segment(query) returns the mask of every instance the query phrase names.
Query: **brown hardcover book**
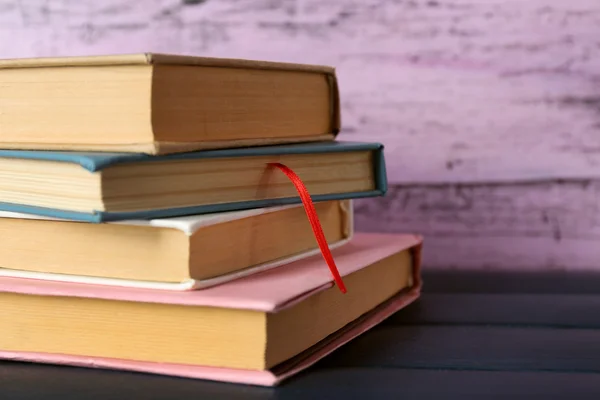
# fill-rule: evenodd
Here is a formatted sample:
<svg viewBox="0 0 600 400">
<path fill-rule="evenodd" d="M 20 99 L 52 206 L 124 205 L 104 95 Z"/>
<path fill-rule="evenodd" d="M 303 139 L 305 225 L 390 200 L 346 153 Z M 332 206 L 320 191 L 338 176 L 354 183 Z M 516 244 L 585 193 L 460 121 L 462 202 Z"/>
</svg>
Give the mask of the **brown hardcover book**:
<svg viewBox="0 0 600 400">
<path fill-rule="evenodd" d="M 11 149 L 77 150 L 135 152 L 162 154 L 205 149 L 326 140 L 333 140 L 340 127 L 339 101 L 336 76 L 333 67 L 246 60 L 208 58 L 157 54 L 124 55 L 0 60 L 0 148 Z"/>
</svg>

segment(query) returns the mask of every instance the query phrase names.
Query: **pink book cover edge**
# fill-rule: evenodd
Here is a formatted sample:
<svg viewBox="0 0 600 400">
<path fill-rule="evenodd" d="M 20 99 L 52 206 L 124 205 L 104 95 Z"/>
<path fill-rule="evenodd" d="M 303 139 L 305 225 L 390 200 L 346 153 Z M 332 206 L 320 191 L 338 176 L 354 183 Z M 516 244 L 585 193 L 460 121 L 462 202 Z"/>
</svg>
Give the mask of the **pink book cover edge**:
<svg viewBox="0 0 600 400">
<path fill-rule="evenodd" d="M 44 353 L 6 351 L 0 350 L 0 359 L 82 367 L 130 371 L 197 379 L 201 379 L 261 386 L 275 386 L 311 366 L 321 359 L 351 340 L 372 328 L 399 310 L 407 306 L 419 297 L 422 284 L 420 271 L 421 263 L 422 241 L 420 237 L 412 235 L 399 235 L 361 234 L 354 238 L 362 242 L 379 241 L 379 247 L 385 248 L 387 241 L 396 239 L 396 251 L 411 248 L 413 255 L 413 287 L 398 294 L 376 308 L 299 355 L 270 370 L 246 370 L 187 365 L 146 362 L 107 358 Z M 0 291 L 32 293 L 30 289 L 23 291 L 24 287 L 9 289 L 7 280 L 14 281 L 19 279 L 14 278 L 0 279 Z M 45 295 L 61 295 L 56 292 L 50 291 Z M 35 290 L 36 294 L 42 294 L 46 290 Z M 298 303 L 298 299 L 286 303 Z M 247 279 L 257 279 L 255 276 Z M 407 241 L 408 236 L 413 239 Z M 310 295 L 299 296 L 304 298 Z"/>
<path fill-rule="evenodd" d="M 308 258 L 296 261 L 282 268 L 275 268 L 202 290 L 190 291 L 161 291 L 150 289 L 51 281 L 12 277 L 0 277 L 0 292 L 47 296 L 73 297 L 181 305 L 243 309 L 266 312 L 276 312 L 296 304 L 306 298 L 329 288 L 333 285 L 331 274 L 321 254 L 317 254 Z M 346 276 L 395 253 L 419 245 L 423 241 L 418 235 L 396 234 L 358 233 L 344 246 L 331 250 L 341 276 Z"/>
</svg>

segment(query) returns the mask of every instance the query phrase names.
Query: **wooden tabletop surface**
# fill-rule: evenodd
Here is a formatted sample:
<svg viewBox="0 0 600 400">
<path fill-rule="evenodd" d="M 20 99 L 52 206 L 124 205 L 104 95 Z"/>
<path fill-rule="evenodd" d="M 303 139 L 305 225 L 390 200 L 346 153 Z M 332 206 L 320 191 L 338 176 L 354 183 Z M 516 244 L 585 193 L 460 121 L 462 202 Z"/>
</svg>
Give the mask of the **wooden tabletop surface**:
<svg viewBox="0 0 600 400">
<path fill-rule="evenodd" d="M 212 399 L 393 399 L 431 398 L 450 399 L 480 398 L 491 399 L 519 398 L 536 399 L 600 399 L 600 274 L 548 272 L 544 273 L 463 272 L 426 272 L 424 293 L 419 301 L 331 355 L 314 367 L 274 389 L 130 373 L 5 362 L 0 364 L 0 388 L 3 399 L 94 399 L 173 399 L 177 398 Z"/>
</svg>

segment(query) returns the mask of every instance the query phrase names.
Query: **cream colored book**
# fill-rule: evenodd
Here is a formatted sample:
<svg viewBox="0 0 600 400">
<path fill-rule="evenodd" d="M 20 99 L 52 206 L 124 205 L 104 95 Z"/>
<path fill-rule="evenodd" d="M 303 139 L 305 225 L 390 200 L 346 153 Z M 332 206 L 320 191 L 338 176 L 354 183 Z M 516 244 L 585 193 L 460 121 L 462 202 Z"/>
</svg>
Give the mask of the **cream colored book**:
<svg viewBox="0 0 600 400">
<path fill-rule="evenodd" d="M 172 218 L 144 220 L 131 220 L 97 224 L 0 211 L 0 276 L 130 287 L 172 290 L 190 290 L 204 288 L 277 267 L 321 253 L 302 205 L 284 206 Z M 353 215 L 351 200 L 314 203 L 330 248 L 335 248 L 345 244 L 353 236 Z"/>
<path fill-rule="evenodd" d="M 335 69 L 327 66 L 144 53 L 145 54 L 0 60 L 0 148 L 32 150 L 41 149 L 128 152 L 160 154 L 215 148 L 224 148 L 309 141 L 332 140 L 340 128 L 339 99 Z"/>
</svg>

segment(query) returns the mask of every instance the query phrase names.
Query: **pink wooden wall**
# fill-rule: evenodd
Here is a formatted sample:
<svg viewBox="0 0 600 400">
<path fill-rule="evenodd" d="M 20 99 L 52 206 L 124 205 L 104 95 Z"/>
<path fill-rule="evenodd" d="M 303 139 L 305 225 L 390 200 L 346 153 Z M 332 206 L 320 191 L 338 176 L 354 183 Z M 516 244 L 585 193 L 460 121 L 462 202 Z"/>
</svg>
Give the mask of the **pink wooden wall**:
<svg viewBox="0 0 600 400">
<path fill-rule="evenodd" d="M 544 268 L 567 269 L 600 268 L 600 0 L 209 0 L 103 0 L 0 0 L 0 58 L 152 51 L 328 64 L 337 66 L 343 103 L 343 139 L 376 140 L 386 144 L 391 188 L 386 198 L 357 202 L 357 222 L 360 230 L 416 231 L 426 235 L 425 265 L 429 268 Z"/>
</svg>

